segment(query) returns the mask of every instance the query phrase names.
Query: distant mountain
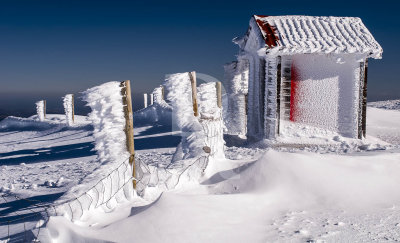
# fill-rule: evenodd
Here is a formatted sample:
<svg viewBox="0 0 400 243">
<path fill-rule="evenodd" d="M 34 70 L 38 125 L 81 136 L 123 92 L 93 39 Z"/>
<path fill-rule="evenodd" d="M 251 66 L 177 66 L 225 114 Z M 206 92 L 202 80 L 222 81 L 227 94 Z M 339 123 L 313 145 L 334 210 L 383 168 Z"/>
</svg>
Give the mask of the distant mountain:
<svg viewBox="0 0 400 243">
<path fill-rule="evenodd" d="M 384 101 L 368 102 L 368 106 L 377 108 L 393 110 L 400 110 L 400 99 L 396 100 L 388 100 Z"/>
</svg>

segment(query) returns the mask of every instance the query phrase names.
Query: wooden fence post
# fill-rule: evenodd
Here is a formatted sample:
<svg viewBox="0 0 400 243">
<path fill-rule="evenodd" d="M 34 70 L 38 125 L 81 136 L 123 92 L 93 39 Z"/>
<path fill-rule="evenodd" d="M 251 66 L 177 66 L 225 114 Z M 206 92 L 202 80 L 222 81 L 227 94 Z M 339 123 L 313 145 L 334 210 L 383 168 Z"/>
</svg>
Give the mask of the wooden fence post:
<svg viewBox="0 0 400 243">
<path fill-rule="evenodd" d="M 125 126 L 126 142 L 127 149 L 130 154 L 129 161 L 132 167 L 132 176 L 134 177 L 133 184 L 133 188 L 136 189 L 136 167 L 135 160 L 134 143 L 133 120 L 132 104 L 131 95 L 130 82 L 131 81 L 128 80 L 121 82 L 120 87 L 121 85 L 122 102 L 123 100 L 125 118 L 126 122 Z"/>
<path fill-rule="evenodd" d="M 74 94 L 72 94 L 72 98 L 71 102 L 72 108 L 72 120 L 74 124 Z"/>
<path fill-rule="evenodd" d="M 217 105 L 220 109 L 222 106 L 222 100 L 221 91 L 222 93 L 221 88 L 221 82 L 216 82 L 216 86 L 217 100 Z"/>
<path fill-rule="evenodd" d="M 43 108 L 44 118 L 46 118 L 46 100 L 43 100 Z"/>
<path fill-rule="evenodd" d="M 362 97 L 362 134 L 365 139 L 366 137 L 366 121 L 367 103 L 367 94 L 368 70 L 368 59 L 365 60 L 364 77 L 364 81 Z"/>
<path fill-rule="evenodd" d="M 196 117 L 198 116 L 198 112 L 197 95 L 197 88 L 196 79 L 196 75 L 195 71 L 191 71 L 193 72 L 189 72 L 190 81 L 191 81 L 192 94 L 192 98 L 193 108 L 194 116 Z"/>
</svg>

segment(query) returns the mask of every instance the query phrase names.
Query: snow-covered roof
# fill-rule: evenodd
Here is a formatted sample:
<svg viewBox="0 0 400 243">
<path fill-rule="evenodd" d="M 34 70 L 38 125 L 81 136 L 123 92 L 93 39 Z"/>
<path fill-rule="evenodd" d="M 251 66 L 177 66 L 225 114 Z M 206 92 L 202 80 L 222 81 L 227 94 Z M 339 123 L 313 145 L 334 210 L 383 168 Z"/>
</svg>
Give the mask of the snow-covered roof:
<svg viewBox="0 0 400 243">
<path fill-rule="evenodd" d="M 258 27 L 268 49 L 274 49 L 280 52 L 291 54 L 300 53 L 345 53 L 343 54 L 354 53 L 367 54 L 368 57 L 381 58 L 383 50 L 363 23 L 360 18 L 354 17 L 324 17 L 302 16 L 268 16 L 254 15 L 254 19 Z"/>
</svg>

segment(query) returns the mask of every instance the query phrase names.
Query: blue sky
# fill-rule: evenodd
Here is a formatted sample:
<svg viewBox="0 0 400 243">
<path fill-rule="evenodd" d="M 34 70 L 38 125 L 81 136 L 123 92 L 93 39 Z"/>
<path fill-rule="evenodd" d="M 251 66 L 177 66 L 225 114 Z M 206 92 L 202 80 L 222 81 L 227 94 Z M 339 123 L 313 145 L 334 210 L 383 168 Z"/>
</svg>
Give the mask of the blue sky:
<svg viewBox="0 0 400 243">
<path fill-rule="evenodd" d="M 112 80 L 133 80 L 132 93 L 137 94 L 151 91 L 153 87 L 161 83 L 165 74 L 195 70 L 222 79 L 223 75 L 223 64 L 234 60 L 237 48 L 231 41 L 233 37 L 240 36 L 246 32 L 249 19 L 253 14 L 272 15 L 300 14 L 305 15 L 336 16 L 359 16 L 384 49 L 383 60 L 371 60 L 369 68 L 369 99 L 373 100 L 400 98 L 400 86 L 397 71 L 399 53 L 400 21 L 396 14 L 400 3 L 389 1 L 370 2 L 366 1 L 234 1 L 183 1 L 179 2 L 153 1 L 136 2 L 132 1 L 0 1 L 0 111 L 5 110 L 34 109 L 33 101 L 42 97 L 54 101 L 49 103 L 49 108 L 63 108 L 59 97 L 66 93 L 77 93 L 97 84 Z M 141 100 L 137 95 L 135 99 L 136 108 L 140 108 Z"/>
</svg>

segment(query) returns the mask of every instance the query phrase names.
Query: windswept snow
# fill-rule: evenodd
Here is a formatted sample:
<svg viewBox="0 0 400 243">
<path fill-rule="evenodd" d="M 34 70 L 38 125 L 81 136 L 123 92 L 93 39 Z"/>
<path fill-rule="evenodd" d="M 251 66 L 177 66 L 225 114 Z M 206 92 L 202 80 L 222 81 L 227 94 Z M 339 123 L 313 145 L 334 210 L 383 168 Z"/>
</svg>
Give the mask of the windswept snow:
<svg viewBox="0 0 400 243">
<path fill-rule="evenodd" d="M 221 172 L 211 176 L 203 186 L 194 190 L 166 192 L 157 200 L 145 207 L 132 207 L 130 213 L 125 211 L 127 218 L 115 222 L 105 227 L 79 227 L 61 218 L 53 218 L 48 225 L 56 239 L 65 239 L 69 241 L 75 237 L 87 240 L 100 240 L 120 242 L 130 242 L 134 234 L 136 242 L 245 242 L 286 241 L 314 242 L 323 241 L 346 241 L 357 242 L 389 239 L 393 240 L 398 239 L 397 229 L 400 222 L 400 194 L 397 189 L 400 171 L 400 154 L 384 154 L 368 157 L 333 155 L 324 156 L 313 153 L 285 153 L 274 151 L 269 151 L 256 162 L 231 171 L 229 176 L 221 177 Z M 112 218 L 124 213 L 117 211 Z"/>
<path fill-rule="evenodd" d="M 171 125 L 159 120 L 135 126 L 136 158 L 145 163 L 152 173 L 146 180 L 147 186 L 142 198 L 136 197 L 113 204 L 108 208 L 102 207 L 88 211 L 72 223 L 67 217 L 57 216 L 51 218 L 40 231 L 39 240 L 43 242 L 133 242 L 237 242 L 349 242 L 400 241 L 400 194 L 398 188 L 400 181 L 400 116 L 398 111 L 369 107 L 367 113 L 367 139 L 359 141 L 310 127 L 293 128 L 283 139 L 287 142 L 313 143 L 314 147 L 296 147 L 286 148 L 264 143 L 253 144 L 233 137 L 226 137 L 229 146 L 233 144 L 239 147 L 225 147 L 224 151 L 226 159 L 215 160 L 204 175 L 198 171 L 196 166 L 190 167 L 193 160 L 178 160 L 172 163 L 176 147 L 181 140 L 180 132 L 171 132 Z M 66 127 L 66 117 L 62 115 L 47 115 L 45 122 L 39 122 L 36 115 L 30 118 L 9 117 L 0 122 L 0 195 L 11 202 L 0 202 L 0 240 L 7 240 L 7 221 L 22 215 L 29 215 L 30 211 L 39 209 L 44 205 L 15 199 L 13 195 L 40 201 L 45 205 L 75 197 L 92 186 L 109 169 L 113 168 L 113 163 L 100 164 L 93 143 L 101 137 L 93 134 L 94 126 L 110 129 L 121 125 L 118 121 L 119 111 L 110 107 L 117 104 L 108 99 L 108 105 L 91 97 L 97 116 L 85 117 L 76 115 L 74 127 Z M 23 237 L 23 223 L 11 223 L 11 234 L 20 233 L 19 237 Z M 175 102 L 185 102 L 177 99 L 189 98 L 187 110 L 192 116 L 191 97 L 178 96 L 178 89 Z M 153 107 L 158 106 L 156 102 L 151 106 L 133 115 L 137 117 L 143 116 Z M 180 178 L 179 187 L 161 187 L 159 183 L 176 183 Z M 34 228 L 39 218 L 26 223 L 27 230 Z M 184 124 L 191 121 L 183 117 L 174 117 Z M 98 112 L 101 107 L 106 108 L 104 115 Z M 107 89 L 117 88 L 116 84 L 111 84 Z M 183 76 L 175 76 L 176 80 L 187 78 Z M 165 107 L 159 111 L 172 110 Z"/>
</svg>

